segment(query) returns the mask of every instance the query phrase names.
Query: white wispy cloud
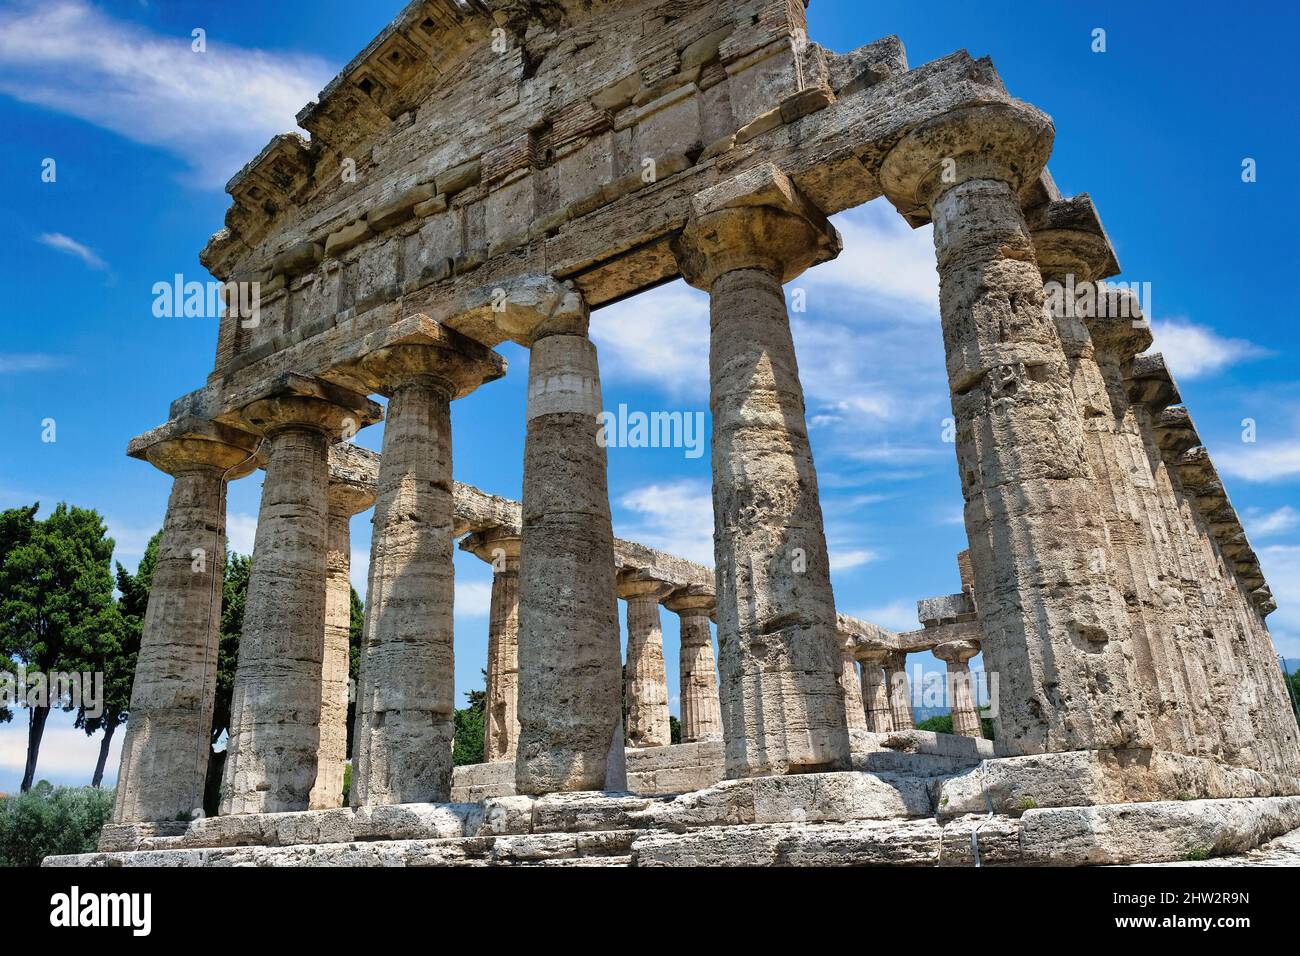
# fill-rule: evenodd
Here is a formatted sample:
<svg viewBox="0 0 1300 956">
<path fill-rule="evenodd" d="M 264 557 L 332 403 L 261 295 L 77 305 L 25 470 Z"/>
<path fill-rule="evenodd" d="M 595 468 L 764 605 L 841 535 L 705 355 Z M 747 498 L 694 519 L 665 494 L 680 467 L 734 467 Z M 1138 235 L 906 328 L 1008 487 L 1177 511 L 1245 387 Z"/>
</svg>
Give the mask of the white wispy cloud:
<svg viewBox="0 0 1300 956">
<path fill-rule="evenodd" d="M 1249 481 L 1262 483 L 1288 480 L 1300 475 L 1300 439 L 1280 440 L 1230 446 L 1215 454 L 1215 465 L 1222 473 Z"/>
<path fill-rule="evenodd" d="M 87 267 L 99 271 L 108 271 L 108 266 L 97 254 L 80 242 L 64 234 L 55 232 L 41 234 L 36 240 L 42 244 L 48 247 L 80 259 Z"/>
<path fill-rule="evenodd" d="M 1162 353 L 1169 367 L 1177 379 L 1190 380 L 1215 374 L 1242 361 L 1268 355 L 1267 351 L 1246 340 L 1224 337 L 1208 326 L 1197 324 L 1185 318 L 1172 318 L 1152 321 L 1154 343 L 1153 349 Z"/>
<path fill-rule="evenodd" d="M 31 373 L 55 370 L 66 366 L 68 361 L 65 356 L 47 353 L 0 353 L 0 374 L 10 374 Z"/>
<path fill-rule="evenodd" d="M 243 48 L 225 43 L 220 35 L 208 34 L 206 52 L 194 52 L 190 35 L 163 35 L 109 14 L 84 0 L 25 0 L 0 13 L 0 94 L 77 117 L 142 144 L 158 147 L 186 161 L 198 185 L 217 189 L 276 134 L 295 129 L 294 115 L 316 95 L 334 72 L 320 58 Z"/>
<path fill-rule="evenodd" d="M 230 551 L 243 555 L 252 555 L 258 520 L 256 515 L 239 512 L 231 512 L 227 514 L 226 523 L 227 545 Z"/>
<path fill-rule="evenodd" d="M 828 554 L 830 571 L 843 571 L 868 564 L 878 560 L 879 554 L 875 551 L 863 548 L 838 550 L 831 547 Z"/>
<path fill-rule="evenodd" d="M 617 503 L 632 515 L 630 521 L 615 524 L 615 534 L 622 538 L 635 541 L 708 566 L 713 566 L 713 519 L 711 487 L 707 481 L 687 479 L 644 486 L 622 495 Z"/>
<path fill-rule="evenodd" d="M 492 582 L 488 581 L 474 580 L 456 580 L 455 585 L 454 610 L 456 617 L 487 618 L 490 614 Z"/>
<path fill-rule="evenodd" d="M 37 779 L 47 779 L 56 784 L 69 785 L 88 785 L 92 778 L 101 740 L 100 734 L 89 736 L 72 725 L 73 716 L 55 712 L 50 717 L 44 733 L 37 763 Z M 18 710 L 12 723 L 0 725 L 0 774 L 20 778 L 25 768 L 27 737 L 27 710 Z M 115 734 L 105 767 L 104 785 L 111 787 L 115 783 L 125 731 L 120 727 Z"/>
<path fill-rule="evenodd" d="M 912 230 L 887 202 L 879 200 L 837 215 L 831 219 L 843 238 L 844 249 L 836 259 L 817 267 L 795 282 L 795 286 L 809 286 L 810 306 L 823 295 L 840 296 L 853 300 L 872 299 L 893 301 L 912 307 L 900 314 L 917 324 L 938 320 L 939 284 L 931 226 Z"/>
<path fill-rule="evenodd" d="M 678 281 L 596 311 L 591 318 L 590 334 L 598 348 L 603 378 L 653 384 L 670 396 L 695 400 L 706 399 L 708 394 L 709 316 L 709 296 Z"/>
<path fill-rule="evenodd" d="M 905 631 L 914 630 L 920 627 L 915 600 L 900 599 L 883 604 L 846 612 L 851 616 L 896 631 Z"/>
<path fill-rule="evenodd" d="M 1252 538 L 1261 538 L 1284 533 L 1300 526 L 1300 512 L 1288 504 L 1271 511 L 1266 511 L 1256 508 L 1247 509 L 1242 517 L 1247 531 Z"/>
</svg>

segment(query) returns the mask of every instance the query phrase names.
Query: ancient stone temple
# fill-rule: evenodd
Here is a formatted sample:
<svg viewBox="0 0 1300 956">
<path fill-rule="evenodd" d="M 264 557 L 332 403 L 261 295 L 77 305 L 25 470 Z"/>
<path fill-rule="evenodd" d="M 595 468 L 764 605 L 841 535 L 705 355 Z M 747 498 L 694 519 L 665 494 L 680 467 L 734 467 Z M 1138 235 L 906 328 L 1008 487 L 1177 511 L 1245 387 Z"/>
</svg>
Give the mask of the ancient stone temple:
<svg viewBox="0 0 1300 956">
<path fill-rule="evenodd" d="M 1265 620 L 1275 606 L 1237 515 L 1131 297 L 1099 285 L 1120 267 L 1089 196 L 1062 197 L 1046 169 L 1055 133 L 1050 117 L 1010 94 L 990 61 L 959 52 L 913 68 L 893 36 L 841 55 L 810 42 L 802 0 L 415 0 L 297 118 L 306 135 L 280 135 L 228 183 L 233 205 L 200 258 L 222 282 L 259 284 L 260 311 L 222 319 L 212 375 L 127 451 L 174 476 L 122 755 L 116 810 L 98 853 L 49 863 L 1075 864 L 1180 859 L 1190 852 L 1234 853 L 1300 825 L 1300 746 Z M 966 532 L 959 593 L 919 601 L 917 630 L 900 634 L 836 613 L 815 467 L 783 285 L 842 251 L 828 216 L 884 196 L 913 227 L 932 223 Z M 587 333 L 591 312 L 678 277 L 709 294 L 714 568 L 614 537 L 607 490 L 599 356 Z M 200 818 L 214 693 L 219 559 L 192 571 L 194 549 L 222 556 L 227 485 L 262 468 L 264 479 L 218 817 Z M 520 500 L 493 497 L 453 480 L 450 404 L 507 374 L 496 347 L 508 339 L 530 349 Z M 454 547 L 492 565 L 485 764 L 452 768 Z M 348 519 L 373 508 L 373 534 L 348 807 L 341 806 L 346 729 Z M 929 650 L 948 668 L 953 734 L 917 732 L 906 657 Z M 670 743 L 661 607 L 680 616 L 681 743 Z M 969 661 L 979 653 L 998 693 L 984 716 Z M 385 417 L 379 456 L 350 442 Z M 1098 294 L 1055 304 L 1049 291 L 1066 283 Z M 620 599 L 626 603 L 627 655 L 620 651 Z"/>
</svg>

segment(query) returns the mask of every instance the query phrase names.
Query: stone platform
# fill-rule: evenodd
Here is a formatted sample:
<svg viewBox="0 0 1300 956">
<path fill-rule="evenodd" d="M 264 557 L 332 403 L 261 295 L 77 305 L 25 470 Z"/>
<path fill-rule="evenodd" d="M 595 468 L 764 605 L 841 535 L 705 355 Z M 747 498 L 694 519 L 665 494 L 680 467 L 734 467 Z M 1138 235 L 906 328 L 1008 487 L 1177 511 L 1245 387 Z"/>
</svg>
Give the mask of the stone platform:
<svg viewBox="0 0 1300 956">
<path fill-rule="evenodd" d="M 1194 799 L 1185 791 L 1178 798 L 1132 802 L 1105 802 L 1127 792 L 1114 789 L 1117 771 L 1139 780 L 1132 767 L 1145 765 L 1148 793 L 1167 785 L 1243 785 L 1245 778 L 1215 778 L 1207 768 L 1181 764 L 1164 753 L 1111 761 L 1099 755 L 1055 754 L 1059 765 L 1085 769 L 1050 790 L 1036 789 L 1046 804 L 1035 803 L 1006 781 L 1011 770 L 1030 768 L 1025 781 L 1046 782 L 1045 757 L 986 760 L 978 770 L 932 772 L 934 754 L 890 753 L 897 772 L 853 771 L 737 780 L 679 795 L 655 795 L 596 792 L 492 797 L 465 803 L 407 805 L 215 817 L 191 822 L 104 827 L 98 853 L 47 858 L 46 866 L 101 866 L 622 865 L 645 866 L 897 865 L 920 866 L 1129 864 L 1195 860 L 1245 852 L 1300 827 L 1300 795 Z M 991 782 L 982 813 L 967 810 L 977 775 Z M 1055 798 L 1091 802 L 1050 805 Z"/>
</svg>

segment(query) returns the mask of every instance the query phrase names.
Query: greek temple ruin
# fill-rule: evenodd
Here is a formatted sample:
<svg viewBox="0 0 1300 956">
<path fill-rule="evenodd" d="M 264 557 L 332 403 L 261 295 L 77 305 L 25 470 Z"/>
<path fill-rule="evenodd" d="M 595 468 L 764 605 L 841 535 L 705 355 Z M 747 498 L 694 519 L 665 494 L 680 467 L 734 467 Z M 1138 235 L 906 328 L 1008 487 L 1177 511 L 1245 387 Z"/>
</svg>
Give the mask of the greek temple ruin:
<svg viewBox="0 0 1300 956">
<path fill-rule="evenodd" d="M 1236 512 L 1130 292 L 1099 285 L 1121 269 L 1090 196 L 1063 197 L 1046 169 L 1056 131 L 1048 115 L 1011 95 L 991 62 L 961 51 L 913 68 L 895 36 L 838 55 L 810 41 L 801 0 L 414 0 L 297 117 L 306 134 L 279 135 L 227 185 L 233 204 L 200 259 L 221 282 L 260 284 L 260 313 L 222 318 L 212 374 L 127 451 L 173 477 L 124 743 L 114 816 L 96 854 L 48 859 L 47 865 L 232 864 L 954 865 L 1131 863 L 1240 852 L 1300 825 L 1300 742 L 1265 618 L 1276 606 Z M 883 196 L 913 228 L 932 224 L 968 551 L 957 557 L 962 591 L 919 601 L 917 629 L 900 634 L 838 613 L 784 285 L 842 251 L 829 217 Z M 600 424 L 601 368 L 587 329 L 591 312 L 678 278 L 709 294 L 714 565 L 711 569 L 613 536 Z M 264 475 L 218 816 L 201 817 L 215 676 L 227 485 L 261 469 Z M 520 500 L 495 497 L 453 480 L 450 403 L 504 377 L 504 341 L 530 350 Z M 455 547 L 492 565 L 484 764 L 452 768 Z M 373 526 L 348 807 L 342 805 L 347 726 L 349 519 L 369 510 Z M 953 734 L 916 731 L 906 657 L 931 650 L 951 676 Z M 670 743 L 661 608 L 680 617 L 681 744 Z M 969 663 L 978 653 L 997 684 L 993 740 L 984 739 Z M 1103 289 L 1089 308 L 1050 308 L 1048 289 L 1066 283 Z M 383 419 L 378 456 L 350 440 Z M 619 600 L 626 603 L 627 659 L 621 653 Z"/>
</svg>

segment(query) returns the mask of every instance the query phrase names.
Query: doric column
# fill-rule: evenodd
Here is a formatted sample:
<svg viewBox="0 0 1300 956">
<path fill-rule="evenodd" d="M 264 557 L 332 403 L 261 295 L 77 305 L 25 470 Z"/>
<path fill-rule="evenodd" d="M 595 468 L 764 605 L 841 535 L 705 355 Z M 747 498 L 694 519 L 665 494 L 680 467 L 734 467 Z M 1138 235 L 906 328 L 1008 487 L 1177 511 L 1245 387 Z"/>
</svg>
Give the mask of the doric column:
<svg viewBox="0 0 1300 956">
<path fill-rule="evenodd" d="M 726 734 L 726 774 L 730 778 L 848 768 L 850 752 L 840 678 L 842 663 L 817 480 L 808 438 L 803 396 L 782 285 L 818 261 L 834 257 L 840 249 L 839 235 L 779 170 L 767 164 L 705 190 L 693 199 L 693 216 L 674 248 L 685 280 L 711 294 L 710 399 L 712 418 L 714 533 L 722 713 Z"/>
<path fill-rule="evenodd" d="M 679 678 L 680 682 L 681 742 L 686 743 L 723 739 L 718 687 L 717 670 L 710 624 L 710 616 L 715 605 L 714 594 L 685 590 L 674 593 L 663 604 L 679 616 L 680 644 Z"/>
<path fill-rule="evenodd" d="M 968 661 L 980 652 L 980 646 L 974 642 L 961 641 L 940 645 L 933 649 L 933 654 L 947 665 L 953 731 L 955 735 L 977 738 L 983 737 L 981 721 L 976 707 Z"/>
<path fill-rule="evenodd" d="M 634 573 L 620 576 L 617 593 L 627 602 L 627 657 L 624 673 L 624 697 L 626 709 L 626 746 L 636 748 L 668 746 L 671 742 L 666 671 L 659 608 L 659 602 L 671 589 L 662 582 L 643 578 Z"/>
<path fill-rule="evenodd" d="M 1168 564 L 1160 552 L 1168 543 L 1151 473 L 1123 383 L 1122 365 L 1151 344 L 1151 334 L 1131 293 L 1106 290 L 1102 280 L 1120 269 L 1090 198 L 1085 194 L 1068 200 L 1052 198 L 1033 209 L 1029 221 L 1041 274 L 1052 291 L 1047 300 L 1067 357 L 1075 400 L 1084 412 L 1084 440 L 1089 465 L 1096 478 L 1110 545 L 1105 562 L 1129 617 L 1137 689 L 1152 726 L 1154 743 L 1163 749 L 1184 753 L 1207 752 L 1197 737 L 1192 700 L 1177 648 L 1186 633 L 1186 610 L 1180 590 L 1161 580 Z"/>
<path fill-rule="evenodd" d="M 857 658 L 861 671 L 861 697 L 870 731 L 876 733 L 888 733 L 894 730 L 887 685 L 883 668 L 883 662 L 889 654 L 887 650 L 876 648 L 858 648 Z"/>
<path fill-rule="evenodd" d="M 316 778 L 309 797 L 309 809 L 333 809 L 341 806 L 347 751 L 347 724 L 350 658 L 351 589 L 350 568 L 350 522 L 353 516 L 371 507 L 376 496 L 372 487 L 333 478 L 329 482 L 326 545 L 327 549 L 324 644 L 322 660 L 320 726 Z"/>
<path fill-rule="evenodd" d="M 990 105 L 952 111 L 920 125 L 901 140 L 882 163 L 882 186 L 892 202 L 914 222 L 932 219 L 940 279 L 941 315 L 957 436 L 957 455 L 988 667 L 1000 677 L 998 744 L 1008 754 L 1150 745 L 1129 668 L 1128 621 L 1104 567 L 1108 541 L 1095 481 L 1085 453 L 1081 413 L 1070 387 L 1069 370 L 1059 337 L 1044 304 L 1043 285 L 1016 193 L 1042 167 L 1051 146 L 1051 122 L 1040 112 L 1024 105 Z"/>
<path fill-rule="evenodd" d="M 490 611 L 486 688 L 484 757 L 487 762 L 514 760 L 519 732 L 517 704 L 518 691 L 519 571 L 521 538 L 505 528 L 468 535 L 461 543 L 461 549 L 472 552 L 493 566 L 493 578 Z"/>
<path fill-rule="evenodd" d="M 450 403 L 503 373 L 500 356 L 444 328 L 437 337 L 378 349 L 359 360 L 358 371 L 372 390 L 388 396 L 372 537 L 366 613 L 357 698 L 350 804 L 357 806 L 446 801 L 450 799 L 455 700 L 453 652 L 453 509 Z"/>
<path fill-rule="evenodd" d="M 531 284 L 543 290 L 541 298 L 527 299 L 527 282 L 508 289 L 497 323 L 515 340 L 531 347 L 523 482 L 519 654 L 519 742 L 516 754 L 516 789 L 523 795 L 562 791 L 626 789 L 621 702 L 621 660 L 612 529 L 608 496 L 605 449 L 598 439 L 601 396 L 596 349 L 587 336 L 589 313 L 579 294 L 544 279 Z"/>
<path fill-rule="evenodd" d="M 188 420 L 132 442 L 131 455 L 144 458 L 174 478 L 160 540 L 132 689 L 129 716 L 122 752 L 113 817 L 115 823 L 173 820 L 201 808 L 211 745 L 210 735 L 216 678 L 225 548 L 225 482 L 253 471 L 256 440 L 247 434 L 212 423 Z"/>
<path fill-rule="evenodd" d="M 906 669 L 907 651 L 890 652 L 883 660 L 882 664 L 888 693 L 892 725 L 895 730 L 904 730 L 913 728 L 915 724 L 912 707 L 910 684 Z"/>
<path fill-rule="evenodd" d="M 232 698 L 229 739 L 222 783 L 221 814 L 233 814 L 306 810 L 317 770 L 326 595 L 329 447 L 349 426 L 378 417 L 378 409 L 365 399 L 337 389 L 319 389 L 326 397 L 287 393 L 259 400 L 244 409 L 244 418 L 265 434 L 266 468 Z"/>
<path fill-rule="evenodd" d="M 851 636 L 841 635 L 842 642 L 840 683 L 843 691 L 847 727 L 851 734 L 855 731 L 870 731 L 870 725 L 865 708 L 861 682 L 855 656 L 856 643 Z"/>
</svg>

